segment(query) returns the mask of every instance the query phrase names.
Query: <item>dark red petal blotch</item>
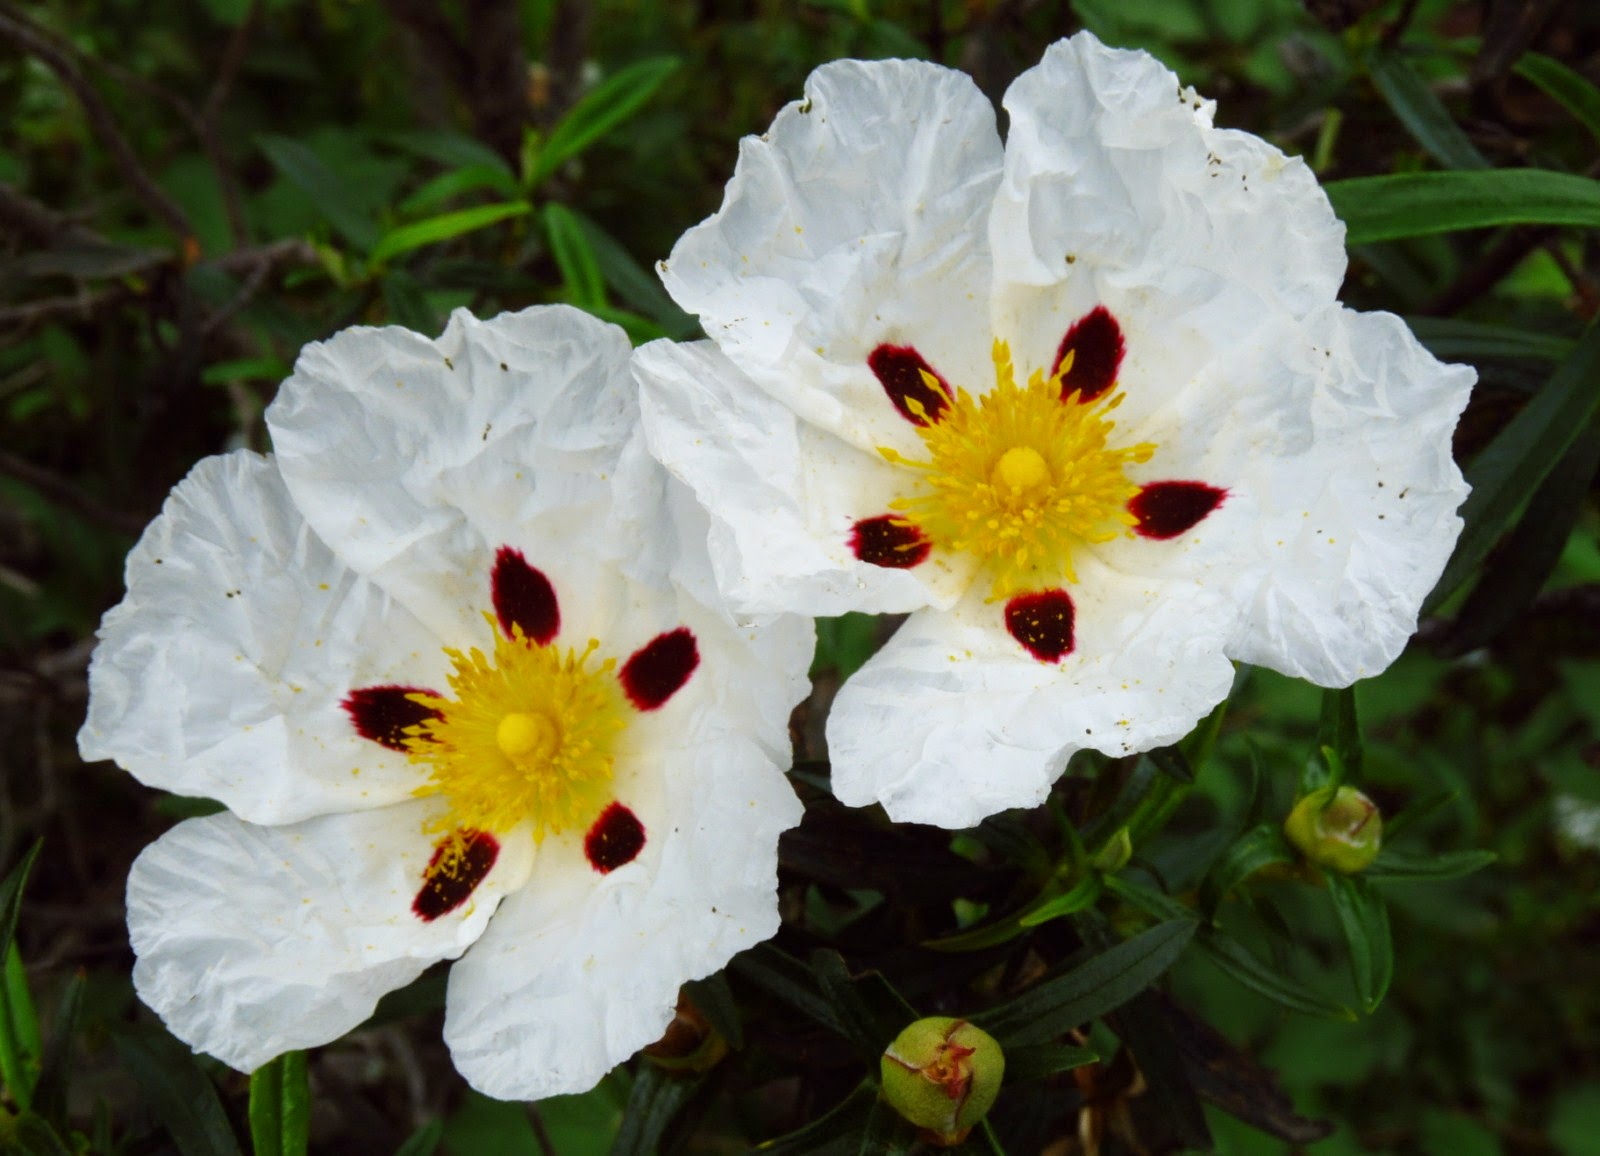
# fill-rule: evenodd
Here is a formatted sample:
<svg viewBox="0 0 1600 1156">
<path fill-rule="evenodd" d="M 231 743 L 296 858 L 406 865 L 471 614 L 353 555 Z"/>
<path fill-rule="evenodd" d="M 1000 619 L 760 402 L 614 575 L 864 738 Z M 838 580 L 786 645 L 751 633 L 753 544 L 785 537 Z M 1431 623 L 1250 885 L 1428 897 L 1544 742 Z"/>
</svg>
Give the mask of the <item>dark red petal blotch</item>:
<svg viewBox="0 0 1600 1156">
<path fill-rule="evenodd" d="M 688 680 L 698 666 L 700 659 L 694 635 L 687 627 L 680 627 L 659 635 L 633 653 L 620 670 L 619 679 L 629 700 L 641 711 L 654 710 L 666 703 Z"/>
<path fill-rule="evenodd" d="M 433 691 L 413 686 L 385 685 L 353 689 L 340 704 L 349 715 L 358 734 L 393 750 L 408 751 L 406 729 L 428 720 L 443 717 L 439 711 L 410 700 L 409 695 L 424 694 L 438 697 Z"/>
<path fill-rule="evenodd" d="M 949 404 L 952 392 L 947 383 L 913 347 L 881 344 L 868 355 L 869 366 L 900 413 L 915 425 L 924 426 L 938 422 Z M 939 388 L 932 387 L 921 377 L 924 371 L 933 375 L 939 384 Z"/>
<path fill-rule="evenodd" d="M 866 563 L 887 568 L 911 568 L 925 560 L 932 546 L 917 526 L 896 515 L 881 515 L 857 521 L 852 528 L 849 540 L 850 548 L 857 558 Z"/>
<path fill-rule="evenodd" d="M 1058 370 L 1070 351 L 1073 355 L 1073 363 L 1062 384 L 1062 400 L 1076 392 L 1079 403 L 1092 402 L 1110 389 L 1115 382 L 1125 351 L 1124 339 L 1118 323 L 1109 311 L 1102 306 L 1098 306 L 1071 326 L 1060 344 L 1051 372 Z"/>
<path fill-rule="evenodd" d="M 559 632 L 560 618 L 557 596 L 551 583 L 542 572 L 528 564 L 522 552 L 504 545 L 497 552 L 492 573 L 492 600 L 501 628 L 508 638 L 513 636 L 513 625 L 519 626 L 525 636 L 540 645 L 548 644 Z"/>
<path fill-rule="evenodd" d="M 1054 663 L 1072 652 L 1074 645 L 1074 605 L 1066 590 L 1058 588 L 1018 595 L 1007 602 L 1004 615 L 1007 630 L 1030 654 L 1041 662 Z"/>
<path fill-rule="evenodd" d="M 462 906 L 490 872 L 498 857 L 500 846 L 493 836 L 487 833 L 464 829 L 440 840 L 423 874 L 424 882 L 411 905 L 414 913 L 425 922 L 430 922 Z"/>
<path fill-rule="evenodd" d="M 605 874 L 634 860 L 645 845 L 646 839 L 644 827 L 632 810 L 616 801 L 605 808 L 586 834 L 584 842 L 585 853 L 591 865 L 598 873 Z"/>
<path fill-rule="evenodd" d="M 1129 511 L 1139 520 L 1134 531 L 1145 538 L 1164 540 L 1179 536 L 1200 522 L 1219 506 L 1226 496 L 1225 490 L 1197 481 L 1165 481 L 1146 485 L 1128 504 Z"/>
</svg>

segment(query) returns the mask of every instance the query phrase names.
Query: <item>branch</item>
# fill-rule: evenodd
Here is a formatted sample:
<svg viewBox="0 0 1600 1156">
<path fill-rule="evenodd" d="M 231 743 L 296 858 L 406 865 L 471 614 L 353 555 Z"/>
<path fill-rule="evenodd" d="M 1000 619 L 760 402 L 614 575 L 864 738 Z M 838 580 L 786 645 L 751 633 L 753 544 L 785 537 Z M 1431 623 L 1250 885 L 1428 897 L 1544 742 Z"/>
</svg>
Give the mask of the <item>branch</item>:
<svg viewBox="0 0 1600 1156">
<path fill-rule="evenodd" d="M 124 177 L 153 213 L 167 224 L 181 238 L 189 238 L 193 230 L 184 212 L 145 172 L 132 148 L 122 134 L 102 97 L 84 77 L 72 59 L 40 28 L 7 4 L 0 8 L 0 34 L 42 61 L 78 99 L 95 134 L 109 151 Z"/>
</svg>

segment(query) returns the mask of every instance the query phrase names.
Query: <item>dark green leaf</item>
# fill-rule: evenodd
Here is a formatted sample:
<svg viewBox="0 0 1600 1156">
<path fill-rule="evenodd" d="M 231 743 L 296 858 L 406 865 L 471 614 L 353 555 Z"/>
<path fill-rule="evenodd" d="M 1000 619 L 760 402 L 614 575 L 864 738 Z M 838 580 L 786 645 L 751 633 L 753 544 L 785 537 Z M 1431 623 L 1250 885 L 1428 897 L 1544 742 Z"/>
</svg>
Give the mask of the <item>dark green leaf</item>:
<svg viewBox="0 0 1600 1156">
<path fill-rule="evenodd" d="M 1300 785 L 1303 794 L 1328 786 L 1337 786 L 1348 779 L 1359 779 L 1364 765 L 1364 750 L 1357 711 L 1354 687 L 1324 689 L 1322 696 L 1316 744 L 1327 772 L 1324 776 L 1309 772 Z"/>
<path fill-rule="evenodd" d="M 1144 992 L 1118 1011 L 1116 1018 L 1119 1029 L 1143 1076 L 1157 1116 L 1172 1131 L 1172 1136 L 1185 1150 L 1210 1152 L 1213 1145 L 1202 1107 L 1189 1077 L 1164 1004 L 1151 992 Z"/>
<path fill-rule="evenodd" d="M 1560 362 L 1571 354 L 1577 343 L 1572 338 L 1467 320 L 1408 315 L 1405 320 L 1410 329 L 1436 357 L 1447 360 L 1461 359 L 1474 361 L 1488 358 L 1531 359 Z"/>
<path fill-rule="evenodd" d="M 1423 882 L 1449 880 L 1474 873 L 1494 863 L 1498 857 L 1493 851 L 1481 850 L 1417 854 L 1384 849 L 1362 875 L 1376 882 Z"/>
<path fill-rule="evenodd" d="M 442 331 L 439 318 L 417 280 L 403 269 L 389 270 L 383 281 L 384 301 L 390 321 L 424 335 L 432 335 Z"/>
<path fill-rule="evenodd" d="M 880 1099 L 873 1104 L 857 1149 L 858 1156 L 907 1156 L 917 1143 L 917 1132 L 889 1104 Z"/>
<path fill-rule="evenodd" d="M 1154 983 L 1180 955 L 1195 932 L 1193 919 L 1179 919 L 1160 924 L 1090 959 L 1066 973 L 1044 981 L 1014 999 L 973 1017 L 973 1022 L 991 1033 L 1005 1047 L 1046 1042 L 1074 1027 L 1112 1011 Z"/>
<path fill-rule="evenodd" d="M 53 1127 L 42 1116 L 25 1111 L 13 1123 L 13 1133 L 4 1149 L 8 1153 L 14 1152 L 22 1156 L 73 1156 Z"/>
<path fill-rule="evenodd" d="M 1593 384 L 1600 376 L 1600 322 L 1591 320 L 1571 357 L 1560 366 L 1546 384 L 1473 461 L 1465 474 L 1473 488 L 1460 513 L 1466 525 L 1441 578 L 1423 606 L 1424 613 L 1438 605 L 1478 567 L 1515 515 L 1590 422 L 1600 398 Z"/>
<path fill-rule="evenodd" d="M 1090 906 L 1097 901 L 1104 889 L 1100 875 L 1096 872 L 1090 872 L 1065 893 L 1042 898 L 1018 915 L 1017 922 L 1021 928 L 1031 928 L 1062 916 L 1073 914 Z"/>
<path fill-rule="evenodd" d="M 1285 840 L 1280 826 L 1268 822 L 1243 833 L 1223 854 L 1211 869 L 1201 887 L 1200 907 L 1210 917 L 1214 917 L 1217 908 L 1233 889 L 1257 871 L 1270 865 L 1293 863 L 1297 857 Z"/>
<path fill-rule="evenodd" d="M 255 141 L 281 174 L 305 193 L 314 207 L 342 237 L 359 251 L 365 252 L 378 242 L 379 227 L 360 203 L 351 197 L 345 183 L 309 148 L 298 141 L 284 137 L 264 134 L 257 137 Z"/>
<path fill-rule="evenodd" d="M 665 335 L 676 340 L 683 340 L 697 333 L 699 322 L 674 303 L 655 275 L 642 267 L 628 250 L 587 215 L 568 209 L 581 226 L 604 280 L 622 300 L 660 325 Z M 860 617 L 876 626 L 876 619 L 863 615 L 846 615 L 845 618 Z"/>
<path fill-rule="evenodd" d="M 182 1156 L 241 1156 L 240 1149 L 215 1089 L 189 1048 L 160 1028 L 142 1025 L 117 1028 L 111 1034 L 125 1069 L 131 1073 L 143 1091 L 143 1101 L 168 1132 Z"/>
<path fill-rule="evenodd" d="M 396 1151 L 395 1156 L 433 1156 L 444 1134 L 444 1122 L 439 1119 L 433 1119 L 415 1132 Z"/>
<path fill-rule="evenodd" d="M 662 1146 L 662 1140 L 678 1114 L 700 1086 L 699 1081 L 679 1077 L 665 1072 L 654 1064 L 646 1062 L 638 1067 L 620 1128 L 610 1150 L 612 1156 L 654 1156 Z"/>
<path fill-rule="evenodd" d="M 1489 165 L 1429 86 L 1397 49 L 1385 47 L 1374 51 L 1368 58 L 1368 68 L 1375 85 L 1399 120 L 1424 149 L 1448 169 L 1485 170 Z"/>
<path fill-rule="evenodd" d="M 53 1122 L 66 1123 L 69 1090 L 74 1068 L 74 1051 L 77 1025 L 82 1005 L 86 981 L 85 971 L 78 969 L 60 999 L 50 1041 L 43 1055 L 38 1082 L 34 1090 L 33 1109 L 42 1117 Z"/>
<path fill-rule="evenodd" d="M 1268 967 L 1240 942 L 1221 932 L 1207 932 L 1196 941 L 1204 953 L 1218 968 L 1244 986 L 1289 1009 L 1324 1018 L 1352 1021 L 1358 1018 L 1352 1010 L 1308 988 L 1299 982 Z"/>
<path fill-rule="evenodd" d="M 292 1051 L 278 1057 L 255 1071 L 250 1078 L 248 1117 L 255 1156 L 305 1156 L 308 1144 L 310 1100 L 306 1057 L 304 1051 Z"/>
<path fill-rule="evenodd" d="M 479 140 L 460 132 L 428 130 L 383 133 L 381 139 L 398 148 L 450 167 L 484 166 L 497 167 L 509 177 L 513 176 L 511 169 L 500 155 Z"/>
<path fill-rule="evenodd" d="M 581 99 L 554 128 L 538 152 L 533 171 L 527 175 L 527 186 L 535 189 L 564 164 L 637 113 L 661 85 L 680 65 L 676 57 L 658 57 L 640 61 L 618 71 Z"/>
<path fill-rule="evenodd" d="M 1393 976 L 1393 951 L 1388 915 L 1383 899 L 1365 880 L 1329 871 L 1326 876 L 1329 895 L 1343 932 L 1350 958 L 1352 975 L 1360 1003 L 1369 1014 L 1376 1010 L 1385 995 Z"/>
<path fill-rule="evenodd" d="M 30 1107 L 36 1079 L 39 1047 L 37 1025 L 19 958 L 14 966 L 14 937 L 24 889 L 29 875 L 42 847 L 42 840 L 36 840 L 31 848 L 0 884 L 0 965 L 5 967 L 5 982 L 0 987 L 0 1076 L 16 1104 L 25 1110 Z M 13 979 L 12 972 L 22 979 L 20 986 Z"/>
<path fill-rule="evenodd" d="M 553 202 L 544 208 L 544 219 L 552 254 L 561 273 L 567 294 L 572 303 L 584 308 L 606 305 L 604 280 L 587 236 L 574 215 L 562 205 Z"/>
<path fill-rule="evenodd" d="M 1158 769 L 1176 782 L 1185 785 L 1192 785 L 1195 781 L 1195 774 L 1187 758 L 1179 747 L 1171 746 L 1153 749 L 1147 755 L 1155 764 Z"/>
<path fill-rule="evenodd" d="M 1570 225 L 1590 228 L 1600 226 L 1600 182 L 1581 176 L 1536 169 L 1507 169 L 1499 170 L 1400 174 L 1347 179 L 1323 185 L 1335 210 L 1347 226 L 1346 243 L 1351 246 L 1385 240 L 1512 224 Z"/>
<path fill-rule="evenodd" d="M 878 1097 L 876 1083 L 870 1080 L 858 1086 L 852 1093 L 822 1116 L 800 1129 L 757 1145 L 755 1151 L 773 1156 L 819 1156 L 823 1153 L 843 1152 L 856 1153 L 858 1146 L 855 1138 L 863 1132 Z"/>
<path fill-rule="evenodd" d="M 454 169 L 432 179 L 405 198 L 396 208 L 397 212 L 406 216 L 429 211 L 450 200 L 468 193 L 483 189 L 492 189 L 506 198 L 517 199 L 518 187 L 514 179 L 504 166 L 477 164 Z"/>
<path fill-rule="evenodd" d="M 439 243 L 527 214 L 533 210 L 527 201 L 513 201 L 461 209 L 397 227 L 382 236 L 370 253 L 370 261 L 375 264 L 387 262 L 395 257 L 422 247 Z"/>
<path fill-rule="evenodd" d="M 744 1047 L 741 1014 L 724 972 L 719 971 L 704 979 L 688 981 L 684 987 L 690 1001 L 704 1016 L 714 1029 L 736 1050 Z"/>
<path fill-rule="evenodd" d="M 845 1034 L 868 1061 L 875 1063 L 901 1030 L 919 1017 L 916 1010 L 900 996 L 880 973 L 872 971 L 852 976 L 839 952 L 819 949 L 811 954 L 811 966 L 819 984 Z"/>
<path fill-rule="evenodd" d="M 1006 1083 L 1045 1078 L 1060 1072 L 1098 1062 L 1101 1057 L 1095 1052 L 1087 1048 L 1046 1043 L 1005 1049 L 1005 1071 L 1004 1078 Z"/>
<path fill-rule="evenodd" d="M 845 1030 L 823 994 L 815 977 L 807 967 L 771 943 L 763 943 L 736 955 L 729 965 L 732 971 L 816 1022 L 844 1036 Z"/>
<path fill-rule="evenodd" d="M 1600 90 L 1581 75 L 1555 59 L 1536 52 L 1524 52 L 1513 67 L 1515 72 L 1532 83 L 1563 106 L 1593 134 L 1600 139 Z"/>
</svg>

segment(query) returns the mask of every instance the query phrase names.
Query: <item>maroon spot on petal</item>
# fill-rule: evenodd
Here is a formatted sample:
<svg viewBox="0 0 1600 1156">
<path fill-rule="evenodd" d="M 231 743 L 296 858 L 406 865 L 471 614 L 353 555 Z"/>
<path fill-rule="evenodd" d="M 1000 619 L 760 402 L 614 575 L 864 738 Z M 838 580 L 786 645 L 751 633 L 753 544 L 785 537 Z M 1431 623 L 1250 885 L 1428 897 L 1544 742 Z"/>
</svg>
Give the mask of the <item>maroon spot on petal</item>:
<svg viewBox="0 0 1600 1156">
<path fill-rule="evenodd" d="M 540 645 L 548 644 L 557 634 L 560 623 L 559 606 L 554 588 L 542 572 L 528 564 L 521 551 L 508 547 L 501 547 L 497 553 L 492 573 L 492 600 L 502 630 L 509 637 L 513 636 L 513 626 L 519 626 L 525 636 Z"/>
<path fill-rule="evenodd" d="M 424 882 L 411 905 L 414 913 L 425 922 L 430 922 L 462 906 L 482 882 L 497 860 L 500 847 L 492 835 L 464 828 L 441 839 L 423 873 Z"/>
<path fill-rule="evenodd" d="M 926 559 L 932 546 L 917 526 L 896 515 L 882 515 L 857 521 L 852 528 L 849 539 L 850 548 L 858 559 L 869 564 L 889 568 L 912 568 Z"/>
<path fill-rule="evenodd" d="M 1129 511 L 1139 520 L 1135 530 L 1141 536 L 1152 539 L 1165 540 L 1179 536 L 1207 517 L 1226 498 L 1226 490 L 1203 483 L 1192 481 L 1166 481 L 1146 485 L 1128 504 Z"/>
<path fill-rule="evenodd" d="M 630 701 L 641 711 L 655 710 L 670 699 L 688 680 L 699 664 L 699 654 L 694 635 L 684 626 L 661 634 L 634 652 L 622 668 L 618 676 Z"/>
<path fill-rule="evenodd" d="M 1058 371 L 1070 352 L 1073 356 L 1072 365 L 1062 383 L 1062 401 L 1076 391 L 1078 402 L 1091 402 L 1110 389 L 1115 382 L 1125 351 L 1124 341 L 1118 322 L 1104 306 L 1098 306 L 1072 325 L 1062 341 L 1051 371 Z"/>
<path fill-rule="evenodd" d="M 439 711 L 411 700 L 408 695 L 422 694 L 438 697 L 434 691 L 414 686 L 386 685 L 353 689 L 340 704 L 349 715 L 358 734 L 391 749 L 408 751 L 406 729 L 428 720 L 444 717 Z"/>
<path fill-rule="evenodd" d="M 632 810 L 617 802 L 612 802 L 599 816 L 586 834 L 584 843 L 585 853 L 591 865 L 598 873 L 605 874 L 634 860 L 645 845 L 646 839 L 644 827 Z"/>
<path fill-rule="evenodd" d="M 868 364 L 901 414 L 915 425 L 924 426 L 938 422 L 949 403 L 952 392 L 945 381 L 913 347 L 884 344 L 875 348 L 868 356 Z M 924 370 L 932 375 L 938 383 L 938 388 L 929 385 L 922 377 Z"/>
<path fill-rule="evenodd" d="M 1041 662 L 1054 663 L 1072 652 L 1074 644 L 1074 605 L 1068 593 L 1060 588 L 1017 595 L 1005 605 L 1005 622 L 1007 630 L 1030 654 Z"/>
</svg>

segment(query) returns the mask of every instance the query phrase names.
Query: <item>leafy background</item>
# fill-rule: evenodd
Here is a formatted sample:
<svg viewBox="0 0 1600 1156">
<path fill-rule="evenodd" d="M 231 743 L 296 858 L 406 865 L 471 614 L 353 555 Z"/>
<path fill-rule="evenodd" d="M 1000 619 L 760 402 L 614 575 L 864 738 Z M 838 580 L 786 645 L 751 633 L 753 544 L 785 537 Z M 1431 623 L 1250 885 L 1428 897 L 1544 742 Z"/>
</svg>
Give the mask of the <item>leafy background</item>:
<svg viewBox="0 0 1600 1156">
<path fill-rule="evenodd" d="M 973 1151 L 1510 1154 L 1600 1154 L 1600 566 L 1594 486 L 1600 446 L 1595 227 L 1600 226 L 1600 10 L 1582 0 L 1405 0 L 830 0 L 38 0 L 0 9 L 0 712 L 0 947 L 0 1149 L 39 1153 L 499 1153 L 730 1152 L 809 1126 L 771 1151 L 908 1152 L 917 1141 L 875 1102 L 876 1051 L 916 1011 L 972 1015 L 1007 1042 L 1012 1075 Z M 795 719 L 806 822 L 782 847 L 783 934 L 690 991 L 689 1042 L 718 1032 L 733 1050 L 702 1073 L 637 1058 L 587 1095 L 516 1106 L 470 1094 L 438 1042 L 443 976 L 429 973 L 349 1037 L 246 1078 L 187 1052 L 134 1000 L 120 894 L 141 846 L 205 801 L 165 798 L 74 754 L 94 626 L 121 594 L 121 559 L 171 486 L 204 454 L 266 443 L 260 414 L 302 345 L 353 323 L 396 323 L 436 334 L 447 314 L 567 300 L 624 325 L 635 339 L 696 334 L 649 272 L 682 230 L 716 208 L 741 134 L 761 131 L 817 63 L 842 56 L 918 56 L 965 68 L 994 96 L 1052 40 L 1080 28 L 1158 55 L 1219 104 L 1218 123 L 1258 132 L 1313 165 L 1350 227 L 1349 304 L 1403 313 L 1434 352 L 1481 372 L 1456 448 L 1475 486 L 1465 536 L 1406 656 L 1351 697 L 1244 670 L 1226 711 L 1159 758 L 1075 761 L 1046 809 L 1008 814 L 954 837 L 831 804 L 819 736 L 829 694 L 894 625 L 854 617 L 820 623 L 816 694 Z M 1335 774 L 1358 780 L 1389 819 L 1388 852 L 1360 879 L 1321 879 L 1275 833 L 1298 791 Z"/>
</svg>

